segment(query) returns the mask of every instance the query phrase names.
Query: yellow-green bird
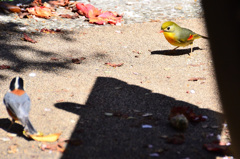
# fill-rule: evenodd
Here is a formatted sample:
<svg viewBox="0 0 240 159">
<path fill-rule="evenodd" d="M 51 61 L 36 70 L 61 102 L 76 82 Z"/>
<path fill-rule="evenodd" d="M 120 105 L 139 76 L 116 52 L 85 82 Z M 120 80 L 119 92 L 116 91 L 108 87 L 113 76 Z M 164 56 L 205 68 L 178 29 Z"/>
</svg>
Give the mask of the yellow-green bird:
<svg viewBox="0 0 240 159">
<path fill-rule="evenodd" d="M 208 39 L 208 37 L 203 36 L 196 33 L 186 28 L 183 28 L 176 24 L 176 23 L 169 21 L 162 23 L 160 34 L 161 33 L 163 33 L 168 42 L 173 45 L 177 47 L 172 50 L 176 50 L 179 47 L 184 47 L 190 45 L 191 45 L 191 54 L 192 52 L 192 45 L 194 40 L 196 39 L 203 38 Z"/>
</svg>

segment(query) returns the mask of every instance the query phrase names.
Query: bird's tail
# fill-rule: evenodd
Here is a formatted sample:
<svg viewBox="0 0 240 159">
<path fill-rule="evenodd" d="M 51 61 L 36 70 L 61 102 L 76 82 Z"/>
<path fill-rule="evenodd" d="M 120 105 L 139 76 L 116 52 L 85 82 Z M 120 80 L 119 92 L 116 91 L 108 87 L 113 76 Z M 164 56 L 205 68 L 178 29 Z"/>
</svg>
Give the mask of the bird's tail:
<svg viewBox="0 0 240 159">
<path fill-rule="evenodd" d="M 210 38 L 205 36 L 199 35 L 201 37 L 205 39 L 209 39 Z"/>
<path fill-rule="evenodd" d="M 37 132 L 31 123 L 28 117 L 27 116 L 24 120 L 23 125 L 24 125 L 24 129 L 26 130 L 31 134 L 36 134 Z"/>
</svg>

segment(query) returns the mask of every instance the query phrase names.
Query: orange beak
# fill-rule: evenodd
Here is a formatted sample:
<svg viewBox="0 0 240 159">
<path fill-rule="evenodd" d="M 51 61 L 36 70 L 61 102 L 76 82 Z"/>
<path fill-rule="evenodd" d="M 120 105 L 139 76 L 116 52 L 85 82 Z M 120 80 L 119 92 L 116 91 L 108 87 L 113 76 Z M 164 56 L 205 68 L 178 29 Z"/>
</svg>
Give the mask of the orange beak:
<svg viewBox="0 0 240 159">
<path fill-rule="evenodd" d="M 162 30 L 158 33 L 163 33 L 165 31 Z"/>
</svg>

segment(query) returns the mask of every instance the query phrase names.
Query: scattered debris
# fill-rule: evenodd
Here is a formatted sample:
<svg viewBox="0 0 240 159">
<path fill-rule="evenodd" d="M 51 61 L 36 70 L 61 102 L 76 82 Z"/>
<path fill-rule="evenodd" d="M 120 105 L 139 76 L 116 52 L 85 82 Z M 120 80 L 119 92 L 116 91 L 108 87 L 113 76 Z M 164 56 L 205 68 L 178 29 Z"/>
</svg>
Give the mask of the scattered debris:
<svg viewBox="0 0 240 159">
<path fill-rule="evenodd" d="M 36 75 L 36 73 L 30 73 L 29 76 L 31 77 L 35 77 Z"/>
<path fill-rule="evenodd" d="M 10 138 L 6 137 L 2 137 L 1 139 L 0 137 L 0 140 L 5 142 L 10 141 Z"/>
<path fill-rule="evenodd" d="M 79 58 L 74 58 L 72 59 L 72 63 L 77 64 L 81 64 L 83 60 L 87 59 L 85 57 L 81 57 Z"/>
<path fill-rule="evenodd" d="M 159 153 L 152 153 L 148 155 L 151 157 L 159 157 Z"/>
<path fill-rule="evenodd" d="M 19 152 L 18 146 L 19 147 L 17 144 L 12 144 L 14 145 L 9 146 L 7 152 L 10 154 L 14 154 L 18 152 Z"/>
<path fill-rule="evenodd" d="M 63 32 L 59 29 L 54 29 L 56 30 L 52 29 L 42 28 L 40 31 L 40 32 L 50 34 L 58 33 L 62 33 Z"/>
<path fill-rule="evenodd" d="M 146 124 L 142 125 L 142 128 L 152 128 L 152 125 L 149 125 Z"/>
<path fill-rule="evenodd" d="M 105 114 L 104 112 L 105 116 L 113 116 L 113 113 L 106 112 Z"/>
<path fill-rule="evenodd" d="M 206 78 L 204 77 L 194 77 L 187 80 L 190 81 L 195 81 L 202 80 L 206 80 Z"/>
</svg>

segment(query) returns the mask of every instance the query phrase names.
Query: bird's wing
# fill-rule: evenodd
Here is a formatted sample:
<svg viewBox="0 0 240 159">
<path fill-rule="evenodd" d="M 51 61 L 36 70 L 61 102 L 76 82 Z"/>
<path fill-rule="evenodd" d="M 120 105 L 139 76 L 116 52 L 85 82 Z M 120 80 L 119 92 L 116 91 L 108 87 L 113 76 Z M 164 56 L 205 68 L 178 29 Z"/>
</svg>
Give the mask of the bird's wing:
<svg viewBox="0 0 240 159">
<path fill-rule="evenodd" d="M 24 117 L 28 116 L 30 109 L 30 100 L 27 94 L 25 92 L 25 94 L 21 96 L 17 96 L 9 92 L 4 96 L 4 103 L 9 110 L 10 110 L 20 121 L 22 117 Z"/>
<path fill-rule="evenodd" d="M 184 28 L 180 28 L 183 29 L 179 32 L 179 36 L 178 40 L 183 43 L 187 42 L 191 42 L 196 39 L 200 38 L 200 36 L 192 31 L 188 29 Z"/>
</svg>

